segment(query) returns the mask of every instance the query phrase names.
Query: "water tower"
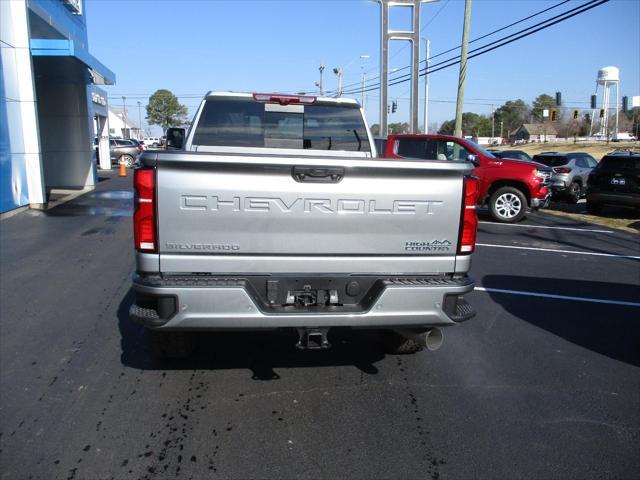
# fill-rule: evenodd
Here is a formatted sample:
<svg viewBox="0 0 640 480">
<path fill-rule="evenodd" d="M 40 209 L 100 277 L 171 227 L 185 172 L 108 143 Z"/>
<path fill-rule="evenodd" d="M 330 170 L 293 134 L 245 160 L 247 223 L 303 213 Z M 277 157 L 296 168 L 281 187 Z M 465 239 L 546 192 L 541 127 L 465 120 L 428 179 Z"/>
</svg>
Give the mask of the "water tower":
<svg viewBox="0 0 640 480">
<path fill-rule="evenodd" d="M 600 107 L 604 114 L 601 118 L 600 128 L 598 135 L 603 137 L 609 135 L 607 129 L 609 117 L 609 108 L 615 108 L 615 125 L 614 138 L 617 137 L 618 131 L 619 90 L 620 74 L 619 68 L 610 66 L 599 69 L 596 84 L 596 89 L 595 93 L 597 98 L 599 87 L 603 88 L 601 98 L 602 102 Z M 592 117 L 591 129 L 597 112 L 600 117 L 600 112 L 593 110 Z M 616 96 L 615 103 L 611 103 L 614 86 Z"/>
</svg>

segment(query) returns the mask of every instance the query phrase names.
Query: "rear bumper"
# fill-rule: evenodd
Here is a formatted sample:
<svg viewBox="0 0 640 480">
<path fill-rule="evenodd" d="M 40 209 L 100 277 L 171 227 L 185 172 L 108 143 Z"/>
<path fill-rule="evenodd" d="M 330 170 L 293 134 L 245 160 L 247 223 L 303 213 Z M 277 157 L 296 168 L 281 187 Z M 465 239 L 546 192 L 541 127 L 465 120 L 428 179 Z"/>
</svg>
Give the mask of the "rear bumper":
<svg viewBox="0 0 640 480">
<path fill-rule="evenodd" d="M 544 208 L 548 207 L 549 204 L 551 199 L 551 192 L 547 192 L 545 196 L 541 198 L 532 198 L 531 201 L 531 208 L 535 209 Z"/>
<path fill-rule="evenodd" d="M 571 180 L 568 174 L 554 174 L 551 179 L 551 183 L 550 188 L 554 191 L 560 192 L 566 190 L 569 186 L 571 184 Z"/>
<path fill-rule="evenodd" d="M 588 192 L 587 197 L 587 202 L 598 204 L 605 204 L 634 207 L 640 207 L 640 195 L 628 194 L 622 194 L 599 192 Z"/>
<path fill-rule="evenodd" d="M 413 279 L 406 278 L 385 279 L 383 287 L 365 311 L 351 312 L 341 312 L 339 307 L 326 309 L 321 312 L 311 312 L 303 309 L 272 313 L 251 295 L 250 291 L 237 279 L 215 279 L 203 282 L 198 277 L 175 284 L 164 281 L 153 283 L 137 275 L 132 283 L 137 299 L 130 309 L 130 319 L 147 327 L 165 330 L 253 330 L 295 327 L 337 327 L 368 328 L 449 326 L 473 317 L 476 313 L 461 296 L 474 290 L 474 281 L 466 275 L 455 279 L 440 277 Z"/>
</svg>

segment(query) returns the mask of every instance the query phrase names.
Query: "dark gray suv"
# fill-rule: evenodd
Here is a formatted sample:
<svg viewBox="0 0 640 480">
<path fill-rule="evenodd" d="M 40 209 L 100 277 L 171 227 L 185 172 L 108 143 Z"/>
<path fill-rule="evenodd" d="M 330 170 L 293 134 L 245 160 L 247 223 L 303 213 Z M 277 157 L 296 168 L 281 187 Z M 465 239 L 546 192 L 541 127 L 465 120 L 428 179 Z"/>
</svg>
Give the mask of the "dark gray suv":
<svg viewBox="0 0 640 480">
<path fill-rule="evenodd" d="M 604 205 L 613 205 L 629 207 L 634 207 L 640 211 L 640 153 L 624 152 L 616 152 L 604 156 L 597 167 L 593 171 L 589 178 L 589 190 L 587 196 L 587 210 L 591 213 L 600 213 Z"/>
<path fill-rule="evenodd" d="M 577 203 L 580 198 L 586 194 L 587 183 L 589 175 L 598 163 L 591 155 L 579 152 L 549 152 L 541 154 L 535 155 L 533 161 L 546 165 L 552 168 L 551 188 L 553 192 L 554 196 L 562 197 L 573 203 Z"/>
<path fill-rule="evenodd" d="M 135 161 L 142 151 L 142 147 L 137 142 L 127 139 L 110 139 L 110 155 L 112 163 L 124 163 L 127 168 L 133 167 Z"/>
</svg>

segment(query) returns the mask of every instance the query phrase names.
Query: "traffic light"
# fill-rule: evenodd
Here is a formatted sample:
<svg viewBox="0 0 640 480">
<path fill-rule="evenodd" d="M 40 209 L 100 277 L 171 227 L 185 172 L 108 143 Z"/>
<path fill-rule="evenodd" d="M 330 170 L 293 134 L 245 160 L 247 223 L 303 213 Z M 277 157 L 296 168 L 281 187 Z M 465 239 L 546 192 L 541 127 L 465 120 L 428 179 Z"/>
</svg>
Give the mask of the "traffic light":
<svg viewBox="0 0 640 480">
<path fill-rule="evenodd" d="M 397 101 L 394 100 L 392 103 L 392 113 L 395 113 L 397 110 Z"/>
<path fill-rule="evenodd" d="M 604 118 L 605 114 L 605 109 L 603 108 L 601 108 L 599 112 L 599 116 L 600 118 Z"/>
<path fill-rule="evenodd" d="M 561 92 L 557 91 L 555 95 L 555 100 L 556 106 L 561 106 Z"/>
<path fill-rule="evenodd" d="M 576 120 L 578 119 L 579 111 L 577 110 L 573 110 L 573 119 Z"/>
<path fill-rule="evenodd" d="M 590 107 L 591 109 L 595 109 L 596 107 L 596 102 L 597 98 L 596 95 L 591 95 L 590 103 Z"/>
<path fill-rule="evenodd" d="M 622 111 L 625 113 L 629 112 L 628 111 L 628 98 L 627 96 L 623 96 L 622 99 Z"/>
<path fill-rule="evenodd" d="M 387 112 L 389 115 L 390 111 L 390 106 L 388 103 L 387 108 Z"/>
<path fill-rule="evenodd" d="M 551 112 L 551 121 L 553 122 L 557 121 L 557 111 L 556 109 L 552 109 Z"/>
</svg>

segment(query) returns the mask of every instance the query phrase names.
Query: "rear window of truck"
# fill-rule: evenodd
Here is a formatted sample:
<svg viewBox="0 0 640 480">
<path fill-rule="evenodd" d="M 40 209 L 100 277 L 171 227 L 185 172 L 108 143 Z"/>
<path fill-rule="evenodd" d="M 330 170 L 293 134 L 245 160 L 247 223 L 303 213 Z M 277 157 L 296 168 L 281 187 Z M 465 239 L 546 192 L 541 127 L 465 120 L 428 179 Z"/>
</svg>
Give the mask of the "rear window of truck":
<svg viewBox="0 0 640 480">
<path fill-rule="evenodd" d="M 333 150 L 371 152 L 366 130 L 359 108 L 352 106 L 314 104 L 314 105 L 296 105 L 291 108 L 268 107 L 275 104 L 257 102 L 252 99 L 239 99 L 211 99 L 206 101 L 194 133 L 193 145 L 204 146 L 223 146 Z"/>
</svg>

